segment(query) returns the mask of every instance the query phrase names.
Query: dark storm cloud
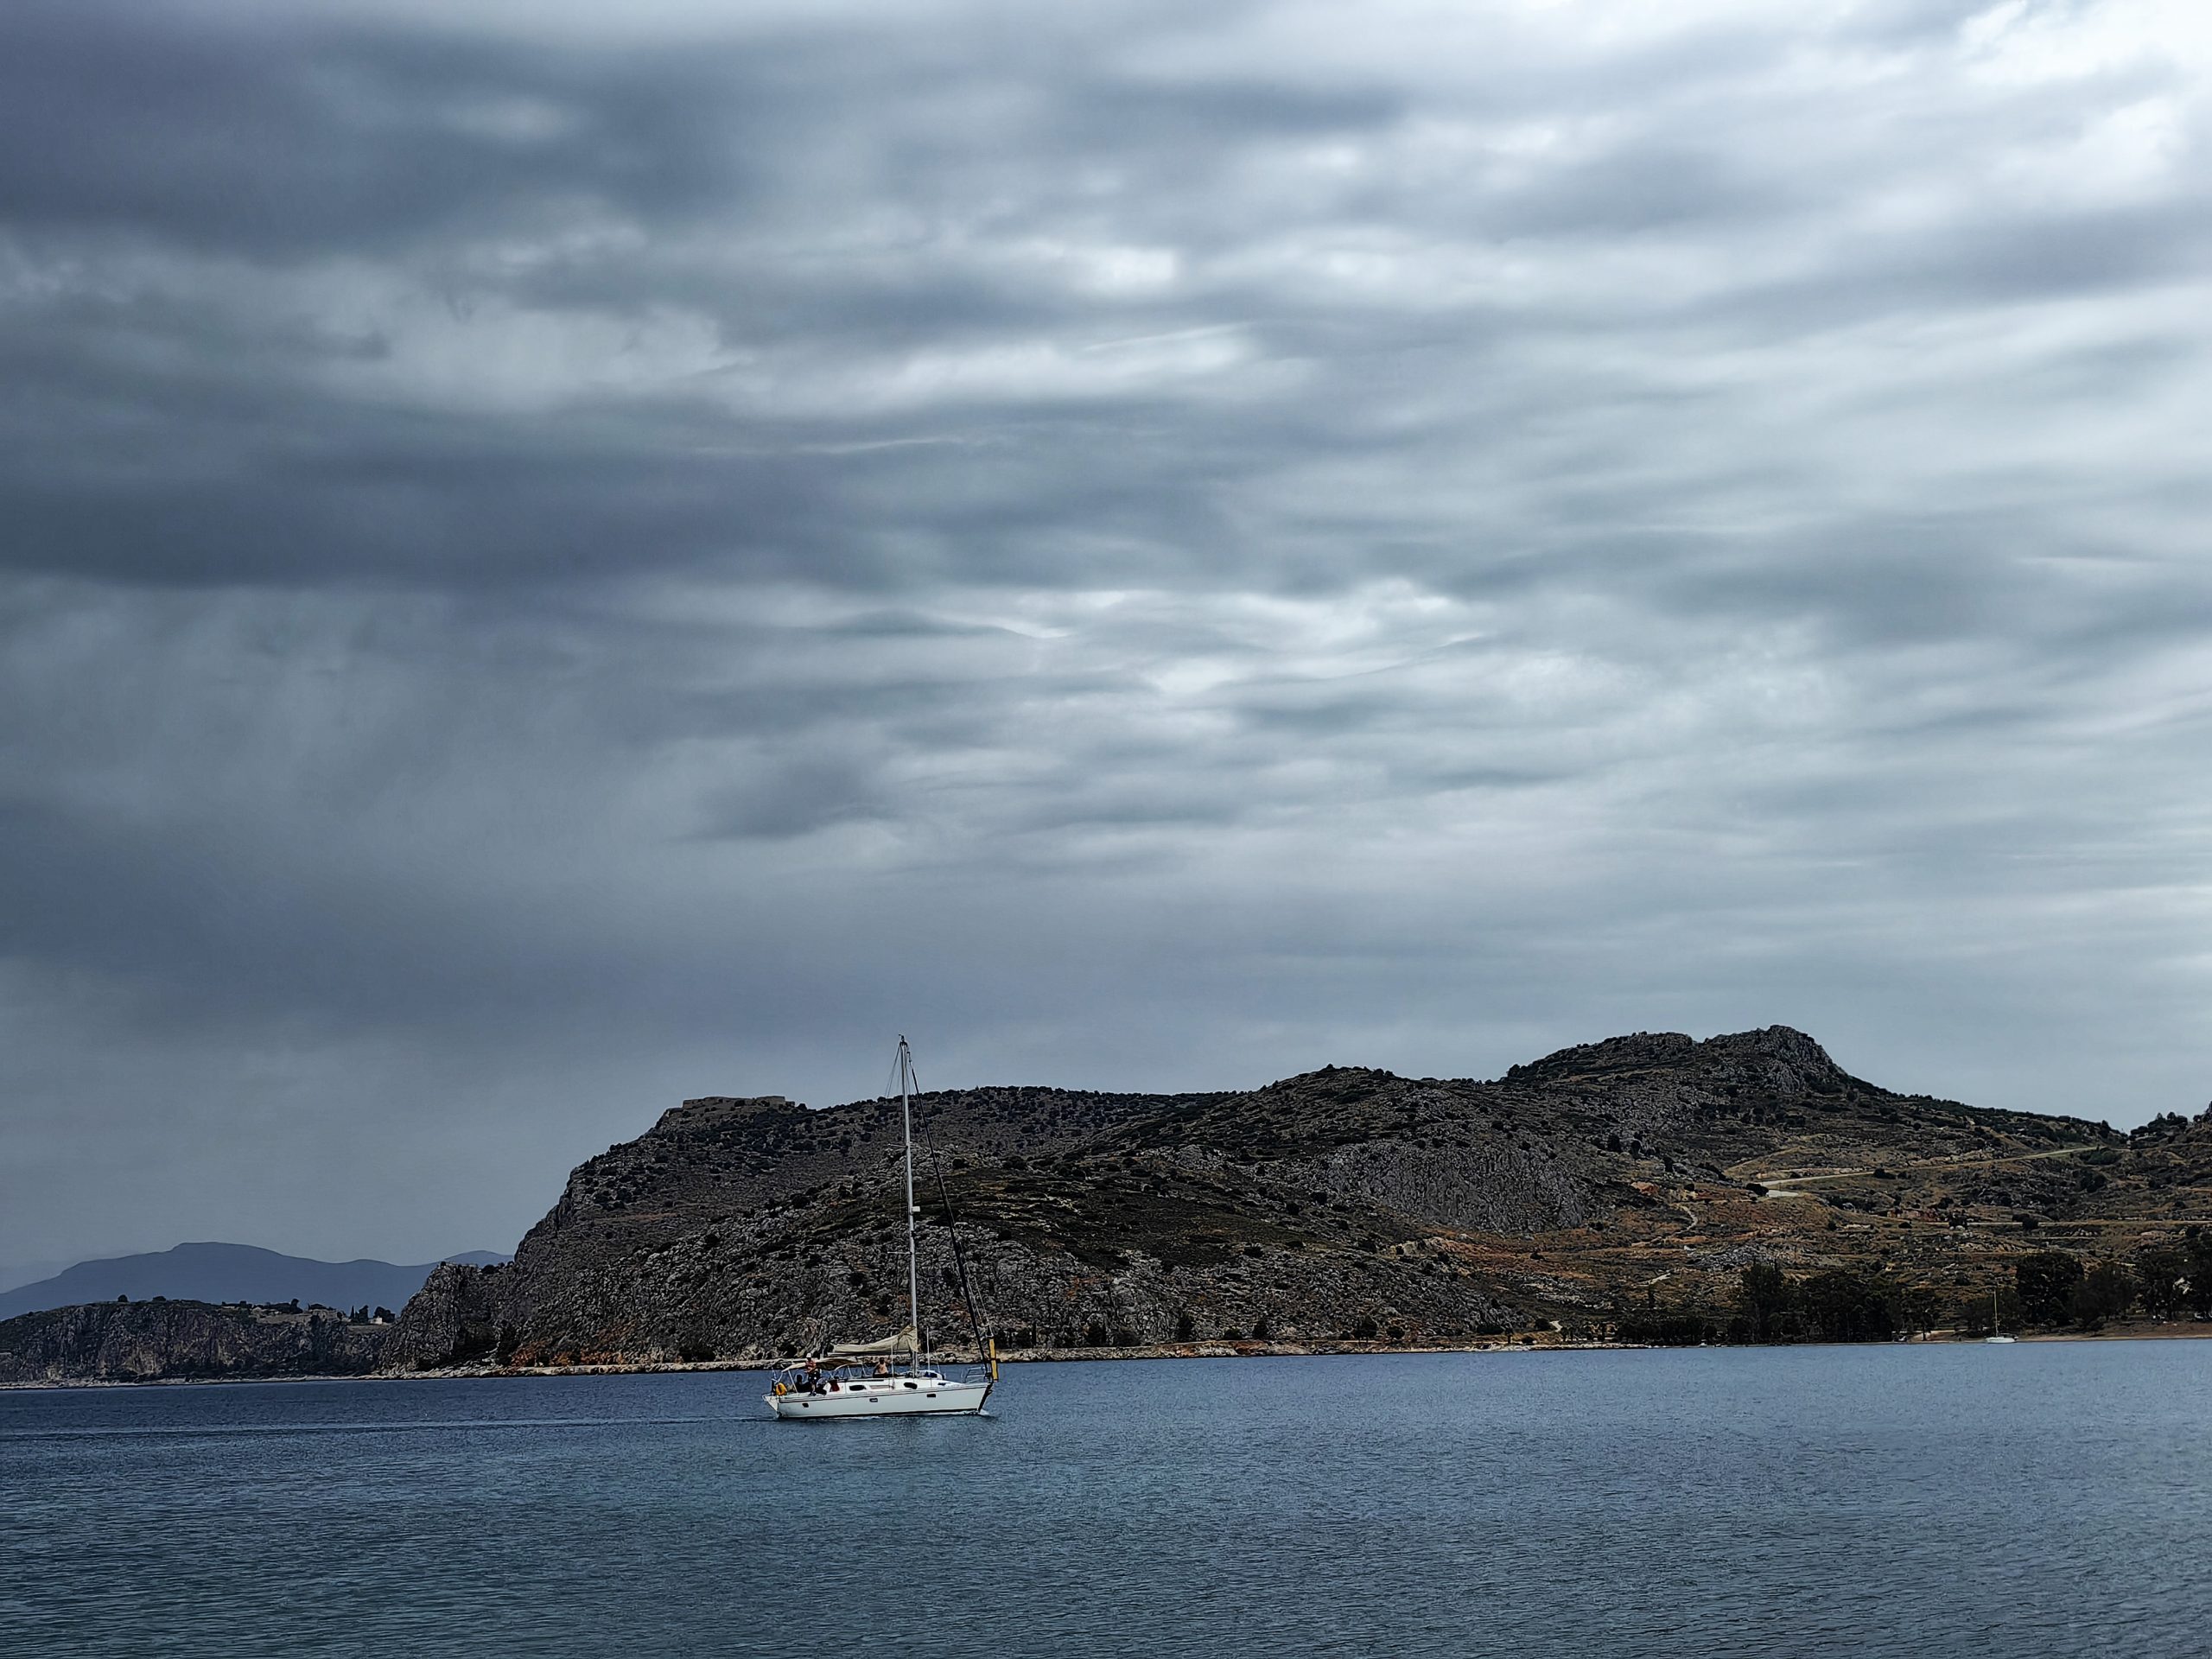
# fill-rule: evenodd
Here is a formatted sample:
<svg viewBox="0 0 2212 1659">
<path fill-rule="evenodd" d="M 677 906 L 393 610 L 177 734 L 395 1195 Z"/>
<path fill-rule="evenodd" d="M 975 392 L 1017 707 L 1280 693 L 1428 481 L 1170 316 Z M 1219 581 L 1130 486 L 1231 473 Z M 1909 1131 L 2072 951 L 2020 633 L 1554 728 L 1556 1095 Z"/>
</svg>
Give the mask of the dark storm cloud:
<svg viewBox="0 0 2212 1659">
<path fill-rule="evenodd" d="M 687 1093 L 745 1089 L 834 1099 L 877 1088 L 876 1033 L 927 1033 L 933 1077 L 1192 1087 L 1245 1084 L 1332 1059 L 1469 1073 L 1618 1028 L 1804 1024 L 1885 1082 L 2128 1122 L 2202 1095 L 2208 679 L 2206 91 L 2212 40 L 2151 0 L 2088 4 L 1417 8 L 935 7 L 66 6 L 32 0 L 0 23 L 0 1264 L 220 1233 L 348 1255 L 510 1243 L 573 1162 Z"/>
<path fill-rule="evenodd" d="M 833 536 L 827 511 L 834 467 L 799 460 L 683 454 L 686 422 L 639 411 L 627 431 L 601 435 L 591 420 L 518 421 L 505 431 L 442 416 L 356 421 L 317 404 L 289 411 L 263 407 L 226 457 L 204 464 L 205 430 L 187 435 L 183 454 L 162 445 L 144 456 L 51 460 L 26 445 L 6 468 L 15 516 L 12 564 L 25 569 L 194 585 L 245 583 L 308 587 L 366 579 L 464 588 L 572 581 L 717 560 L 765 575 L 783 569 L 832 581 L 876 563 Z M 640 428 L 675 440 L 666 450 L 645 442 Z"/>
<path fill-rule="evenodd" d="M 448 32 L 410 34 L 317 21 L 310 8 L 235 16 L 137 6 L 95 7 L 31 0 L 10 9 L 0 60 L 0 212 L 20 226 L 103 229 L 214 249 L 288 259 L 483 232 L 582 197 L 653 216 L 743 197 L 742 149 L 728 141 L 745 118 L 772 121 L 772 84 L 753 86 L 741 111 L 723 108 L 724 83 L 690 58 L 670 51 L 592 59 Z"/>
</svg>

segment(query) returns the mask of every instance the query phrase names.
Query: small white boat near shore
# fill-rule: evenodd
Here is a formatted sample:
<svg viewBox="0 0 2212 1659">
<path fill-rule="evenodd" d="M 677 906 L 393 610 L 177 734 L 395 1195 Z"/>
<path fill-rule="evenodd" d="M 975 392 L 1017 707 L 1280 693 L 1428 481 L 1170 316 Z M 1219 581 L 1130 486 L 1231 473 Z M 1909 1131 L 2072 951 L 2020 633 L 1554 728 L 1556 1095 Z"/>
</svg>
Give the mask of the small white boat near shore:
<svg viewBox="0 0 2212 1659">
<path fill-rule="evenodd" d="M 1982 1339 L 1985 1344 L 2012 1344 L 2017 1343 L 2017 1338 L 2002 1333 L 1999 1306 L 1999 1294 L 1993 1291 L 1993 1334 Z"/>
</svg>

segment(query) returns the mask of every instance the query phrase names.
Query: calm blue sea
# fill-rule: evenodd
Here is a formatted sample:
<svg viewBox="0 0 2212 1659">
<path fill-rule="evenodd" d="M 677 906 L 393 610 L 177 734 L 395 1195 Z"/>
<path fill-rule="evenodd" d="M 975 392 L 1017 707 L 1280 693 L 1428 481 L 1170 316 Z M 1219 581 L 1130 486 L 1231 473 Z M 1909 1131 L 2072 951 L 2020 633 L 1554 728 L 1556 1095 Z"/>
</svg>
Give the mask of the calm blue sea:
<svg viewBox="0 0 2212 1659">
<path fill-rule="evenodd" d="M 10 1655 L 826 1655 L 889 1640 L 920 1654 L 1713 1656 L 2182 1656 L 2212 1651 L 2212 1342 L 2139 1343 L 1135 1363 L 1012 1367 L 989 1420 L 826 1424 L 772 1421 L 756 1376 L 725 1374 L 482 1382 L 280 1384 L 0 1394 L 0 1651 Z"/>
</svg>

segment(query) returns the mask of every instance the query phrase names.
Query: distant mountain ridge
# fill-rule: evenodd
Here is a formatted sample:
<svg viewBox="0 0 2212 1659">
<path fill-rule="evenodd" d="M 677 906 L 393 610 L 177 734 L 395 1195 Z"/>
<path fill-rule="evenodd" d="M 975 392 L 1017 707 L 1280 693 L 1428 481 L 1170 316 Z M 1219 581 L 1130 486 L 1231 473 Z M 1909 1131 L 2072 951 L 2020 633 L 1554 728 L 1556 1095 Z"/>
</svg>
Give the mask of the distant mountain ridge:
<svg viewBox="0 0 2212 1659">
<path fill-rule="evenodd" d="M 124 1295 L 136 1302 L 162 1296 L 175 1301 L 320 1304 L 341 1310 L 364 1306 L 399 1309 L 417 1292 L 437 1262 L 404 1266 L 366 1258 L 337 1263 L 296 1256 L 256 1247 L 216 1242 L 182 1243 L 170 1250 L 79 1262 L 51 1277 L 0 1294 L 0 1319 L 69 1306 L 113 1301 Z M 441 1258 L 444 1261 L 483 1267 L 510 1259 L 497 1252 L 474 1251 Z"/>
<path fill-rule="evenodd" d="M 10 1291 L 52 1277 L 73 1264 L 66 1260 L 42 1259 L 15 1262 L 0 1268 L 0 1293 Z"/>
</svg>

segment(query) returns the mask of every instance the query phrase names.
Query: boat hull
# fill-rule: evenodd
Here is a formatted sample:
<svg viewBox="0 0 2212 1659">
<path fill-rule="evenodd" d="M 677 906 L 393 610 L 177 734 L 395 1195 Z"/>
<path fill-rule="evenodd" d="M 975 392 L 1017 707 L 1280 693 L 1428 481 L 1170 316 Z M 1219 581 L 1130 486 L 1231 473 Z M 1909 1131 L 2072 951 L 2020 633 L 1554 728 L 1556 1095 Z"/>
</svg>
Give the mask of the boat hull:
<svg viewBox="0 0 2212 1659">
<path fill-rule="evenodd" d="M 929 1414 L 976 1414 L 982 1411 L 990 1389 L 990 1384 L 933 1380 L 909 1388 L 901 1379 L 888 1385 L 880 1383 L 849 1387 L 820 1394 L 796 1391 L 764 1396 L 779 1418 L 804 1421 Z"/>
</svg>

